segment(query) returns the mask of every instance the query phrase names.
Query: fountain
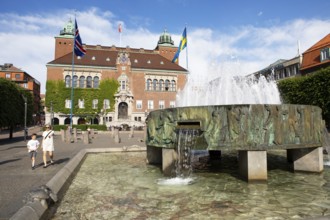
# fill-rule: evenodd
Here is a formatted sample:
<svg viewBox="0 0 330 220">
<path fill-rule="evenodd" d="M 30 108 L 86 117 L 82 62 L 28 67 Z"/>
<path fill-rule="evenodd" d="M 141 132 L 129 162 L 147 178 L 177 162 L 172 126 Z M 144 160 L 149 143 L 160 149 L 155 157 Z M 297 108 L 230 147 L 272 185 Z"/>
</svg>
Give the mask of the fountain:
<svg viewBox="0 0 330 220">
<path fill-rule="evenodd" d="M 267 150 L 279 149 L 287 151 L 288 160 L 292 162 L 294 171 L 323 172 L 322 135 L 324 125 L 321 116 L 321 109 L 316 106 L 280 104 L 280 100 L 275 81 L 261 77 L 257 80 L 253 77 L 235 77 L 224 75 L 210 81 L 193 80 L 189 79 L 184 90 L 179 93 L 177 101 L 179 107 L 153 111 L 148 116 L 146 146 L 147 144 L 147 158 L 150 164 L 162 164 L 162 169 L 165 175 L 172 177 L 176 162 L 180 154 L 181 145 L 176 144 L 181 137 L 178 132 L 183 125 L 186 129 L 198 129 L 195 144 L 189 146 L 193 150 L 206 150 L 220 154 L 224 150 L 233 150 L 238 151 L 238 161 L 241 177 L 249 181 L 262 181 L 267 180 Z"/>
<path fill-rule="evenodd" d="M 279 105 L 276 93 L 263 100 L 264 95 L 257 95 L 259 102 L 251 104 L 249 99 L 244 104 L 237 95 L 236 103 L 231 102 L 211 104 L 206 102 L 202 97 L 218 97 L 209 94 L 211 90 L 224 95 L 217 90 L 219 85 L 225 85 L 227 89 L 231 87 L 217 79 L 211 82 L 214 86 L 197 86 L 190 82 L 186 85 L 193 89 L 185 92 L 197 92 L 192 106 L 153 111 L 148 117 L 147 138 L 147 152 L 128 152 L 136 150 L 128 148 L 122 149 L 126 152 L 119 152 L 115 149 L 89 149 L 78 153 L 47 185 L 56 194 L 65 194 L 50 212 L 51 219 L 211 219 L 299 219 L 330 215 L 330 176 L 329 169 L 321 175 L 287 172 L 287 160 L 293 162 L 294 170 L 309 171 L 318 173 L 323 170 L 323 163 L 321 145 L 323 123 L 321 119 L 321 109 L 315 106 L 297 105 Z M 215 162 L 218 166 L 194 168 L 193 178 L 185 178 L 192 173 L 191 161 L 195 161 L 194 154 L 199 150 L 208 151 L 217 157 L 223 152 L 225 156 Z M 36 203 L 22 208 L 15 219 L 26 219 L 27 214 L 34 215 L 42 209 Z M 163 178 L 163 174 L 183 177 L 184 184 L 178 185 Z M 268 180 L 267 184 L 253 184 L 237 179 L 239 174 L 249 181 L 256 180 Z M 257 91 L 271 85 L 261 84 L 254 84 L 262 81 L 251 80 L 244 82 L 252 87 L 262 86 Z M 146 156 L 150 164 L 162 164 L 162 174 L 157 166 L 151 166 L 145 163 Z M 181 92 L 180 103 L 189 103 L 181 97 L 192 97 Z M 237 88 L 245 89 L 249 87 L 237 84 Z M 242 82 L 243 78 L 236 78 L 233 82 Z"/>
</svg>

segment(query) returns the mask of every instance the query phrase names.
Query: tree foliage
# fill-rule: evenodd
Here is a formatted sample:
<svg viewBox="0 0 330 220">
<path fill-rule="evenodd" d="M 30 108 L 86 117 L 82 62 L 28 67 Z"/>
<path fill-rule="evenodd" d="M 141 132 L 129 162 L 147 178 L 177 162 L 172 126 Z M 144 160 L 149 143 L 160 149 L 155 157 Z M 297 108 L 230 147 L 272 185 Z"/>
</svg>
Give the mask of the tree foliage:
<svg viewBox="0 0 330 220">
<path fill-rule="evenodd" d="M 325 120 L 328 126 L 330 126 L 330 67 L 320 70 L 312 74 L 303 77 L 299 77 L 287 79 L 279 81 L 278 86 L 282 99 L 284 103 L 314 105 L 319 106 L 322 110 L 323 119 Z"/>
<path fill-rule="evenodd" d="M 15 83 L 9 80 L 0 77 L 0 101 L 1 105 L 0 110 L 0 127 L 14 127 L 18 125 L 24 125 L 25 113 L 25 102 L 23 96 L 27 98 L 27 125 L 32 122 L 33 106 L 33 97 L 30 91 L 24 89 L 19 86 Z"/>
<path fill-rule="evenodd" d="M 103 99 L 110 99 L 110 109 L 107 111 L 114 111 L 114 104 L 115 102 L 114 97 L 119 85 L 117 80 L 107 79 L 100 82 L 99 88 L 74 88 L 73 93 L 74 99 L 74 104 L 73 113 L 76 115 L 86 116 L 90 115 L 94 115 L 100 112 L 103 107 Z M 71 109 L 65 107 L 65 99 L 71 100 L 71 88 L 65 88 L 65 82 L 62 80 L 50 81 L 49 79 L 46 83 L 46 102 L 45 104 L 49 111 L 52 102 L 53 112 L 58 112 L 66 114 L 70 113 Z M 85 104 L 84 108 L 79 108 L 78 99 L 83 99 Z M 97 109 L 93 109 L 93 99 L 98 99 L 98 104 Z"/>
</svg>

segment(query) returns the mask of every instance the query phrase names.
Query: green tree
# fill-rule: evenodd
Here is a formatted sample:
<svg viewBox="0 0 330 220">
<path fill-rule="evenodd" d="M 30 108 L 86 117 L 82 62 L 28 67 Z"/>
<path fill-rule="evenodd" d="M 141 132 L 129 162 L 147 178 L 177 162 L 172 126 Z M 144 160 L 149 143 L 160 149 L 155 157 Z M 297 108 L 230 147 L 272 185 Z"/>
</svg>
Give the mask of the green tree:
<svg viewBox="0 0 330 220">
<path fill-rule="evenodd" d="M 1 105 L 0 112 L 0 127 L 7 127 L 10 129 L 9 138 L 13 137 L 13 128 L 19 125 L 24 125 L 25 114 L 24 97 L 28 98 L 27 99 L 27 124 L 31 123 L 32 119 L 33 109 L 32 94 L 28 91 L 20 87 L 15 83 L 4 78 L 0 78 L 0 101 Z"/>
</svg>

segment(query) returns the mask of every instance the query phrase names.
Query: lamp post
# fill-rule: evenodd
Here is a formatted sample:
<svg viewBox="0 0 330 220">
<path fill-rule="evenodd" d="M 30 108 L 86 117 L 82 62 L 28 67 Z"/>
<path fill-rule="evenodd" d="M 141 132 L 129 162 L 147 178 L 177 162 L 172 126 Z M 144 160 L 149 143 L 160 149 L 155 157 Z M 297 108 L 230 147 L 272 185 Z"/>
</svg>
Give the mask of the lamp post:
<svg viewBox="0 0 330 220">
<path fill-rule="evenodd" d="M 50 108 L 51 112 L 51 127 L 53 127 L 54 121 L 53 123 L 54 118 L 53 107 L 53 103 L 52 100 L 50 104 L 51 104 Z"/>
<path fill-rule="evenodd" d="M 22 95 L 22 97 L 24 100 L 24 141 L 26 141 L 27 137 L 27 125 L 26 127 L 27 120 L 27 99 L 26 97 Z"/>
</svg>

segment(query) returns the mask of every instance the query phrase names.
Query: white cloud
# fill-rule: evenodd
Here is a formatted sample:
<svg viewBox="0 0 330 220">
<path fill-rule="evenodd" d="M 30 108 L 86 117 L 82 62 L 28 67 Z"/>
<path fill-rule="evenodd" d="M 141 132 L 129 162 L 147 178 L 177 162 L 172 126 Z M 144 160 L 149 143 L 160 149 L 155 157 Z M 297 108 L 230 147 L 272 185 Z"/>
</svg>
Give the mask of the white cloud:
<svg viewBox="0 0 330 220">
<path fill-rule="evenodd" d="M 237 27 L 225 33 L 215 29 L 210 29 L 203 27 L 188 30 L 188 47 L 189 69 L 194 76 L 214 78 L 226 72 L 234 74 L 249 74 L 265 67 L 279 59 L 289 59 L 297 55 L 297 43 L 299 39 L 301 47 L 300 52 L 304 51 L 328 34 L 330 29 L 330 20 L 310 20 L 296 19 L 281 25 L 277 24 L 267 27 L 245 26 Z M 45 93 L 46 73 L 46 63 L 54 59 L 54 36 L 58 35 L 63 26 L 74 13 L 70 11 L 60 11 L 53 14 L 38 14 L 34 15 L 0 14 L 0 64 L 7 63 L 13 63 L 16 67 L 20 67 L 42 83 L 42 93 Z M 161 32 L 153 33 L 145 27 L 130 28 L 126 26 L 124 21 L 118 20 L 112 12 L 91 8 L 91 9 L 77 13 L 77 19 L 83 43 L 94 45 L 100 44 L 106 46 L 119 45 L 118 23 L 121 22 L 123 26 L 122 43 L 123 47 L 155 49 Z M 180 56 L 180 65 L 186 68 L 186 50 Z M 169 30 L 177 46 L 182 33 L 173 33 Z"/>
</svg>

